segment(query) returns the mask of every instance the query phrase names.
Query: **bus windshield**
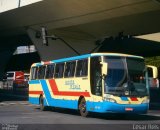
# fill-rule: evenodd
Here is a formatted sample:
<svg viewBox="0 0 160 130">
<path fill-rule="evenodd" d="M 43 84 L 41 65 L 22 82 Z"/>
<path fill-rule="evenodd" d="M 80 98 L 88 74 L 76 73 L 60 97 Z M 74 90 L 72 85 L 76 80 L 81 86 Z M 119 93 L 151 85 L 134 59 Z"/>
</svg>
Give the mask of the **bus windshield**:
<svg viewBox="0 0 160 130">
<path fill-rule="evenodd" d="M 103 61 L 108 63 L 108 69 L 106 78 L 103 80 L 105 80 L 104 85 L 105 83 L 104 92 L 107 94 L 119 95 L 124 96 L 147 96 L 148 94 L 148 92 L 146 82 L 147 82 L 146 77 L 145 64 L 143 59 L 127 57 L 110 57 L 106 56 Z"/>
</svg>

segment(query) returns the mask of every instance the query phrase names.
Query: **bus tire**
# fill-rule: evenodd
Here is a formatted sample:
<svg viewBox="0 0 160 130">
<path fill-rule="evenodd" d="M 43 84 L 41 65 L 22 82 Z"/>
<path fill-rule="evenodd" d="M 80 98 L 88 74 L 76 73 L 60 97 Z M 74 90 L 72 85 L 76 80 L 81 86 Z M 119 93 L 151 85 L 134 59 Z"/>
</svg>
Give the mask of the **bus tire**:
<svg viewBox="0 0 160 130">
<path fill-rule="evenodd" d="M 47 108 L 48 107 L 44 106 L 44 100 L 43 96 L 40 96 L 40 110 L 43 111 L 47 110 Z"/>
<path fill-rule="evenodd" d="M 88 115 L 88 111 L 87 111 L 85 98 L 82 98 L 79 103 L 78 108 L 79 106 L 79 112 L 82 117 L 86 117 Z"/>
</svg>

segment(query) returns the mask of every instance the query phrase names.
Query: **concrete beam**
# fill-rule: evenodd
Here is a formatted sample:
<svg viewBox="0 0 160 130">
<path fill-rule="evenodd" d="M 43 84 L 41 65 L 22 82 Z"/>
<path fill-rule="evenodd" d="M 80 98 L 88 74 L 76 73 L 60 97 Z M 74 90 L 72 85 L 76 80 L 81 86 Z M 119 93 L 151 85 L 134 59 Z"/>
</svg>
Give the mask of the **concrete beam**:
<svg viewBox="0 0 160 130">
<path fill-rule="evenodd" d="M 77 55 L 74 51 L 61 41 L 59 40 L 53 40 L 49 39 L 48 46 L 44 45 L 43 46 L 42 40 L 41 38 L 37 38 L 35 37 L 36 33 L 37 32 L 31 29 L 28 29 L 27 32 L 33 43 L 35 45 L 38 52 L 40 56 L 41 60 L 45 61 L 50 60 L 66 57 L 74 56 Z M 96 46 L 93 41 L 77 40 L 65 37 L 64 39 L 76 50 L 81 54 L 91 53 L 90 52 L 91 50 L 96 47 Z"/>
</svg>

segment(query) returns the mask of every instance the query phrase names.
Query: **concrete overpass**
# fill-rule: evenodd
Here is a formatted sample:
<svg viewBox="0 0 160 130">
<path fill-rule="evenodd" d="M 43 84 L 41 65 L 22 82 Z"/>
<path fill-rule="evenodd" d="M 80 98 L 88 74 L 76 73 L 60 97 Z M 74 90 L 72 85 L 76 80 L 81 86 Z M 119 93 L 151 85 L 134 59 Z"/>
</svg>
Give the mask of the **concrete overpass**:
<svg viewBox="0 0 160 130">
<path fill-rule="evenodd" d="M 0 52 L 0 58 L 4 60 L 2 68 L 2 62 L 0 66 L 2 69 L 6 64 L 12 53 L 15 47 L 21 44 L 34 44 L 36 47 L 40 56 L 41 60 L 47 60 L 76 55 L 74 51 L 67 47 L 65 44 L 58 40 L 55 41 L 49 40 L 49 46 L 45 46 L 42 44 L 42 40 L 40 37 L 39 39 L 35 37 L 36 33 L 41 30 L 41 26 L 47 27 L 49 35 L 54 34 L 63 38 L 74 48 L 81 54 L 90 52 L 92 50 L 97 46 L 97 40 L 112 36 L 117 36 L 119 32 L 123 32 L 124 35 L 139 35 L 160 32 L 160 0 L 137 0 L 139 1 L 131 0 L 76 0 L 44 0 L 39 2 L 19 8 L 14 9 L 0 14 L 0 42 L 3 47 Z M 124 47 L 130 46 L 130 50 L 126 51 L 132 53 L 133 50 L 137 50 L 137 47 L 141 49 L 141 53 L 134 53 L 136 54 L 144 54 L 143 52 L 144 50 L 147 55 L 148 51 L 151 55 L 160 55 L 151 52 L 160 52 L 160 47 L 159 42 L 154 46 L 148 42 L 142 41 L 147 46 L 151 46 L 146 52 L 145 46 L 138 46 L 134 44 L 129 44 L 128 42 L 124 42 Z M 125 53 L 125 50 L 122 51 L 118 46 L 120 46 L 119 41 L 113 41 L 112 47 L 104 40 L 106 47 L 108 44 L 107 51 L 114 51 L 113 47 L 114 48 L 119 48 L 118 50 Z M 26 39 L 23 43 L 20 39 Z M 135 41 L 139 44 L 141 41 L 137 40 Z M 101 50 L 105 51 L 105 47 L 100 49 Z M 99 51 L 98 47 L 95 51 Z M 4 69 L 0 70 L 3 72 Z"/>
</svg>

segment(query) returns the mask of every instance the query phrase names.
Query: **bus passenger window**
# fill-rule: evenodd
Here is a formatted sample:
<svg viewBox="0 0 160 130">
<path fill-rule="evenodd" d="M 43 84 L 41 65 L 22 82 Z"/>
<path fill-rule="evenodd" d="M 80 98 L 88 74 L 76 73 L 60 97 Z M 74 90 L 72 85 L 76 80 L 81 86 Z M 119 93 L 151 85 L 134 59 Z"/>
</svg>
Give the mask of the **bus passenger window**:
<svg viewBox="0 0 160 130">
<path fill-rule="evenodd" d="M 72 62 L 67 62 L 65 68 L 64 78 L 65 77 L 74 77 L 75 67 L 76 62 L 74 61 Z"/>
<path fill-rule="evenodd" d="M 85 60 L 81 60 L 77 61 L 76 75 L 78 77 L 87 76 L 88 74 L 88 61 L 86 58 Z"/>
<path fill-rule="evenodd" d="M 33 80 L 37 79 L 37 73 L 38 67 L 33 67 L 31 70 L 31 80 Z"/>
<path fill-rule="evenodd" d="M 46 70 L 46 74 L 45 78 L 48 79 L 53 78 L 55 65 L 53 64 L 49 64 L 51 65 L 47 65 Z"/>
<path fill-rule="evenodd" d="M 60 64 L 56 64 L 54 77 L 57 78 L 62 78 L 63 77 L 64 67 L 64 63 L 58 63 Z"/>
<path fill-rule="evenodd" d="M 45 70 L 46 66 L 40 66 L 39 68 L 38 75 L 38 79 L 44 79 L 45 74 Z"/>
</svg>

